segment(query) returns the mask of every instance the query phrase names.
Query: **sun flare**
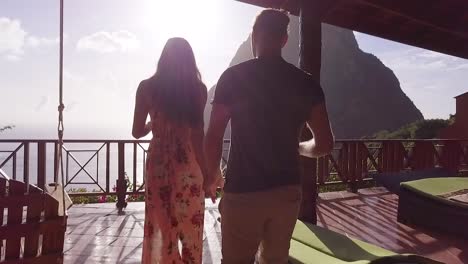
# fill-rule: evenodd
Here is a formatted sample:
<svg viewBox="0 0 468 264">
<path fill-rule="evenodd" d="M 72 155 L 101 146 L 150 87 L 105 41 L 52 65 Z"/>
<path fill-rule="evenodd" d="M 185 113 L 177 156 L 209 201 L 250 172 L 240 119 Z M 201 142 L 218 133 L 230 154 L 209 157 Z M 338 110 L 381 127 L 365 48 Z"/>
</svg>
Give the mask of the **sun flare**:
<svg viewBox="0 0 468 264">
<path fill-rule="evenodd" d="M 158 36 L 163 37 L 167 37 L 178 36 L 188 38 L 194 40 L 198 40 L 201 38 L 216 26 L 216 17 L 220 0 L 203 0 L 199 1 L 189 0 L 145 0 L 144 11 L 140 18 L 142 23 L 152 28 L 152 32 Z"/>
</svg>

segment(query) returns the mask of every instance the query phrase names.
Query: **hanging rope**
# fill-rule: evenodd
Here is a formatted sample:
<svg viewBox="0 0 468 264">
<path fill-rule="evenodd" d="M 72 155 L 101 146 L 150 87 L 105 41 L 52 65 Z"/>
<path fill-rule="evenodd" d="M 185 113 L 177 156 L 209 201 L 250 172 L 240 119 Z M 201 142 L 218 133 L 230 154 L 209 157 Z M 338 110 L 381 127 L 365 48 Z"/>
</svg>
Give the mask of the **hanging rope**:
<svg viewBox="0 0 468 264">
<path fill-rule="evenodd" d="M 57 156 L 56 158 L 59 163 L 58 164 L 61 173 L 62 201 L 63 217 L 66 213 L 65 196 L 65 190 L 64 173 L 62 152 L 63 150 L 63 137 L 64 131 L 63 114 L 65 107 L 63 101 L 63 48 L 64 36 L 63 32 L 64 26 L 64 0 L 60 0 L 60 41 L 59 64 L 59 100 L 58 113 L 59 111 L 58 120 L 58 125 L 57 129 L 58 135 L 58 145 Z M 58 180 L 58 176 L 59 170 L 56 168 L 54 177 L 55 183 L 55 189 L 57 192 Z"/>
</svg>

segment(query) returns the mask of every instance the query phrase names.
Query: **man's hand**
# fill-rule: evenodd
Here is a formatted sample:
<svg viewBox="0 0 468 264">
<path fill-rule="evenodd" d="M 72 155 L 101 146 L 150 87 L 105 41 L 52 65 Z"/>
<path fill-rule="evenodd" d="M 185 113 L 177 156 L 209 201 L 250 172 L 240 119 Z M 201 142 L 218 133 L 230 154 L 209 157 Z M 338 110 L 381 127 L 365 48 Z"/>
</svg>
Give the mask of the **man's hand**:
<svg viewBox="0 0 468 264">
<path fill-rule="evenodd" d="M 216 195 L 218 188 L 223 189 L 224 187 L 224 178 L 223 178 L 220 170 L 218 170 L 216 174 L 216 176 L 210 176 L 205 178 L 204 187 L 205 195 L 207 198 L 211 198 L 212 202 L 215 203 L 217 198 L 217 195 Z"/>
<path fill-rule="evenodd" d="M 207 197 L 211 197 L 212 201 L 216 202 L 216 188 L 224 186 L 224 181 L 221 176 L 220 165 L 220 161 L 222 157 L 223 139 L 225 129 L 230 119 L 230 110 L 224 105 L 214 103 L 211 115 L 209 127 L 205 139 L 205 147 L 204 145 L 207 169 L 207 174 L 205 177 L 204 189 Z"/>
<path fill-rule="evenodd" d="M 334 137 L 331 128 L 326 107 L 325 103 L 320 103 L 322 104 L 315 105 L 311 110 L 309 118 L 307 122 L 308 127 L 313 135 L 313 139 L 299 144 L 299 154 L 306 157 L 314 158 L 324 156 L 328 154 L 333 150 L 334 142 Z"/>
</svg>

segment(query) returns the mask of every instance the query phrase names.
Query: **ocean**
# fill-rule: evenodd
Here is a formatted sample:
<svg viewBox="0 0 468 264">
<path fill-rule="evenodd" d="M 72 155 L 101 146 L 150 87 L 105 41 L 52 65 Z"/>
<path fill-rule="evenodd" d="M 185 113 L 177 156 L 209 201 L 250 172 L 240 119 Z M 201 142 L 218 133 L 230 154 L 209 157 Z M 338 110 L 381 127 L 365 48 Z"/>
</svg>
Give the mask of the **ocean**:
<svg viewBox="0 0 468 264">
<path fill-rule="evenodd" d="M 70 128 L 65 131 L 65 140 L 102 140 L 102 142 L 94 143 L 74 143 L 66 142 L 64 146 L 63 159 L 64 176 L 66 183 L 66 191 L 72 192 L 79 188 L 85 188 L 88 192 L 92 191 L 101 192 L 106 191 L 108 186 L 110 192 L 115 187 L 118 176 L 118 145 L 116 140 L 133 140 L 129 128 L 116 128 L 96 129 L 96 127 L 85 129 L 81 125 L 79 130 Z M 16 165 L 12 157 L 0 168 L 12 179 L 16 173 L 16 179 L 24 181 L 24 146 L 20 148 L 21 140 L 53 140 L 57 138 L 54 126 L 40 126 L 36 127 L 24 126 L 17 126 L 12 130 L 0 134 L 0 166 L 10 156 L 13 151 L 20 147 L 16 153 Z M 140 144 L 126 143 L 125 148 L 125 172 L 131 184 L 142 185 L 145 169 L 145 152 L 149 144 Z M 38 151 L 37 142 L 31 142 L 29 148 L 29 183 L 37 185 Z M 49 142 L 46 146 L 46 183 L 54 183 L 54 144 Z M 107 163 L 107 146 L 103 141 L 112 140 L 109 144 L 109 181 L 106 180 Z M 225 145 L 224 157 L 227 158 L 229 145 Z M 7 143 L 1 140 L 14 139 L 19 142 Z M 134 155 L 134 148 L 136 148 L 136 155 Z M 144 139 L 149 140 L 150 136 Z M 59 183 L 61 177 L 59 173 Z"/>
</svg>

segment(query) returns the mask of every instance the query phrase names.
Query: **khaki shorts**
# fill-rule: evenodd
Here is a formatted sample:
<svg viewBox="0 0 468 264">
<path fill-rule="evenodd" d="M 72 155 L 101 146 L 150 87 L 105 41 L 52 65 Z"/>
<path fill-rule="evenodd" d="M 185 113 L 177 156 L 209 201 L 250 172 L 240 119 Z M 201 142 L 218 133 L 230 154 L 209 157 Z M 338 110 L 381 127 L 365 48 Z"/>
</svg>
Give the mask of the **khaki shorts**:
<svg viewBox="0 0 468 264">
<path fill-rule="evenodd" d="M 222 198 L 219 207 L 221 215 L 222 243 L 222 264 L 250 264 L 255 262 L 262 264 L 286 264 L 288 260 L 290 241 L 300 208 L 302 195 L 300 186 L 287 186 L 266 191 L 246 193 L 225 193 Z"/>
</svg>

